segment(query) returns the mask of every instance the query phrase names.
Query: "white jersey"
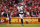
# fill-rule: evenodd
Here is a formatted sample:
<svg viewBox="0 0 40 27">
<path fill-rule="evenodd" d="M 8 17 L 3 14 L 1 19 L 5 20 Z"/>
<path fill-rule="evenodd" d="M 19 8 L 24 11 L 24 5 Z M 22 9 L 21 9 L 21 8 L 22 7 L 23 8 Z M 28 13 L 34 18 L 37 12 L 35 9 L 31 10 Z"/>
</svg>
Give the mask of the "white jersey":
<svg viewBox="0 0 40 27">
<path fill-rule="evenodd" d="M 20 6 L 17 7 L 19 14 L 19 15 L 22 20 L 24 15 L 23 12 L 23 6 L 18 7 Z M 21 15 L 21 13 L 22 13 L 22 14 Z"/>
<path fill-rule="evenodd" d="M 18 7 L 20 6 L 17 7 L 19 13 L 23 13 L 23 6 Z"/>
</svg>

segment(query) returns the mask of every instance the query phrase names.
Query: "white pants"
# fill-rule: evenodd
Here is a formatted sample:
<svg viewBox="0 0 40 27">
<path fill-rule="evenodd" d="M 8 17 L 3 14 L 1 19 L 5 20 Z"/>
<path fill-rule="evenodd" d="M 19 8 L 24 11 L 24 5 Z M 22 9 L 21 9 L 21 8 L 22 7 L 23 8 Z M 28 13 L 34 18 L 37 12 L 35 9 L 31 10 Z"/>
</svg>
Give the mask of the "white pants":
<svg viewBox="0 0 40 27">
<path fill-rule="evenodd" d="M 22 20 L 24 15 L 24 14 L 19 14 L 19 16 Z"/>
</svg>

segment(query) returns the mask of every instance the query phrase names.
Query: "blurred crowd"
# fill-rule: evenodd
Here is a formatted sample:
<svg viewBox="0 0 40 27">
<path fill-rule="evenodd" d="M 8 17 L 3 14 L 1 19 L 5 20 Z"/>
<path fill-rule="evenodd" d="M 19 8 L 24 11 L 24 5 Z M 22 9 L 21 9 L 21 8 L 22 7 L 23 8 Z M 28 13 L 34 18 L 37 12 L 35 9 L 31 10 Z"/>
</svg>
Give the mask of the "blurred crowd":
<svg viewBox="0 0 40 27">
<path fill-rule="evenodd" d="M 17 9 L 17 5 L 18 7 L 20 2 L 22 5 L 22 7 L 23 5 L 25 10 L 24 13 L 24 17 L 40 17 L 40 0 L 0 0 L 0 17 L 7 17 L 7 12 L 9 16 L 12 15 L 12 17 L 19 17 L 19 13 Z M 9 11 L 9 12 L 8 13 L 8 11 Z M 12 12 L 13 12 L 13 13 L 12 14 Z"/>
</svg>

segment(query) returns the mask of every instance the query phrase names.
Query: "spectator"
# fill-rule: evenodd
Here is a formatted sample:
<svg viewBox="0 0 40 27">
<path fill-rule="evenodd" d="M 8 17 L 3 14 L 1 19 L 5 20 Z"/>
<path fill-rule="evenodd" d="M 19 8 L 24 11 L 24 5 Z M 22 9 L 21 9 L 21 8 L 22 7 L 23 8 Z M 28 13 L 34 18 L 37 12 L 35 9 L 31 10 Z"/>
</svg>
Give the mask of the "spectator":
<svg viewBox="0 0 40 27">
<path fill-rule="evenodd" d="M 17 17 L 16 16 L 18 17 L 18 13 L 19 14 L 17 10 L 17 6 L 19 6 L 18 2 L 19 3 L 23 4 L 21 5 L 24 6 L 25 11 L 24 9 L 23 13 L 24 11 L 24 16 L 29 17 L 39 17 L 40 15 L 40 0 L 1 0 L 0 3 L 1 3 L 0 6 L 0 10 L 3 10 L 1 11 L 0 12 L 1 15 L 0 16 L 5 17 L 7 17 L 7 8 L 9 12 L 10 11 L 10 15 L 12 11 L 11 10 L 13 10 L 13 15 L 11 16 L 15 17 L 13 16 Z"/>
</svg>

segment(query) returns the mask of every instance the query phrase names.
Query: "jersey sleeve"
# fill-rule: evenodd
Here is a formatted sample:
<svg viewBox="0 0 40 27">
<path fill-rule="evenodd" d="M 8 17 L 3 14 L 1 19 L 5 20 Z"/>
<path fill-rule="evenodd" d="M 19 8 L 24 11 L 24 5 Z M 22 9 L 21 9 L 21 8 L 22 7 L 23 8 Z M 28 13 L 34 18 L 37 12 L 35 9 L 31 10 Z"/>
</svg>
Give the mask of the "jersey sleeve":
<svg viewBox="0 0 40 27">
<path fill-rule="evenodd" d="M 16 8 L 19 9 L 19 7 Z"/>
</svg>

